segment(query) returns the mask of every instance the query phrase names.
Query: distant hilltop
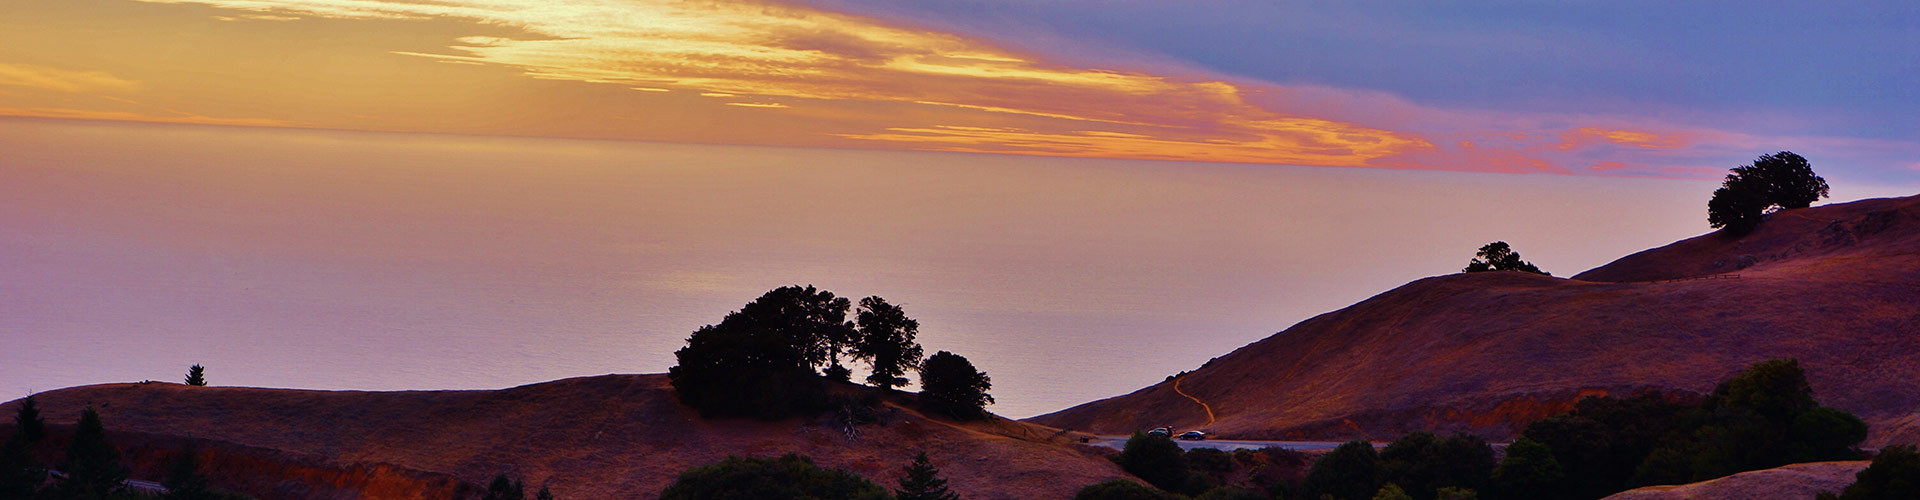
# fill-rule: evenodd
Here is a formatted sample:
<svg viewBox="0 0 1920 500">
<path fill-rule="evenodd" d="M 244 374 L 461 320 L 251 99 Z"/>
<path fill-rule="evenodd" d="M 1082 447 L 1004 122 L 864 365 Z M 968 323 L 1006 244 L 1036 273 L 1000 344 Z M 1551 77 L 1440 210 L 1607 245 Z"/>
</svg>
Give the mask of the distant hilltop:
<svg viewBox="0 0 1920 500">
<path fill-rule="evenodd" d="M 1321 315 L 1215 359 L 1192 372 L 1137 391 L 1029 419 L 1043 425 L 1100 433 L 1121 433 L 1172 423 L 1185 427 L 1207 427 L 1226 438 L 1314 440 L 1389 439 L 1413 430 L 1464 430 L 1503 440 L 1531 421 L 1564 412 L 1583 396 L 1655 393 L 1672 398 L 1699 398 L 1727 374 L 1769 358 L 1798 358 L 1806 368 L 1816 397 L 1823 403 L 1855 413 L 1871 425 L 1867 446 L 1920 441 L 1920 302 L 1920 197 L 1903 197 L 1779 211 L 1748 235 L 1719 231 L 1637 253 L 1566 279 L 1513 271 L 1455 274 L 1421 279 L 1340 310 Z"/>
</svg>

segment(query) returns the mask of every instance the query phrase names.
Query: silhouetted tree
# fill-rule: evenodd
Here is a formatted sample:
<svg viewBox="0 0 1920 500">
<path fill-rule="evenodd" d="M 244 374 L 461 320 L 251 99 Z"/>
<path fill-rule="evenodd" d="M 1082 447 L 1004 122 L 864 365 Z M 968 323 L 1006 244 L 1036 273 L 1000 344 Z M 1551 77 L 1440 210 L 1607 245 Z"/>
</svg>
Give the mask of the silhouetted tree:
<svg viewBox="0 0 1920 500">
<path fill-rule="evenodd" d="M 1493 449 L 1481 438 L 1470 434 L 1460 433 L 1444 438 L 1425 431 L 1407 434 L 1381 450 L 1379 456 L 1383 481 L 1402 486 L 1409 496 L 1419 500 L 1433 500 L 1439 488 L 1448 487 L 1482 490 L 1488 487 L 1495 464 Z"/>
<path fill-rule="evenodd" d="M 1542 270 L 1532 264 L 1521 259 L 1520 254 L 1512 250 L 1509 244 L 1503 241 L 1497 241 L 1483 246 L 1476 251 L 1476 256 L 1462 272 L 1477 272 L 1511 270 L 1528 272 L 1551 276 L 1548 272 Z"/>
<path fill-rule="evenodd" d="M 987 374 L 979 371 L 964 357 L 945 351 L 939 351 L 924 362 L 921 374 L 921 401 L 934 409 L 960 419 L 970 419 L 985 418 L 983 406 L 993 403 L 993 399 L 986 391 L 991 388 L 991 381 Z"/>
<path fill-rule="evenodd" d="M 906 385 L 909 380 L 903 376 L 909 370 L 919 368 L 923 350 L 915 341 L 919 324 L 916 320 L 907 317 L 902 308 L 891 304 L 876 295 L 860 300 L 857 316 L 857 332 L 851 355 L 856 359 L 865 360 L 871 368 L 871 374 L 866 378 L 869 384 L 889 390 Z"/>
<path fill-rule="evenodd" d="M 15 432 L 13 439 L 18 439 L 30 444 L 36 444 L 46 437 L 44 420 L 38 409 L 36 400 L 34 396 L 30 395 L 23 399 L 17 410 L 14 420 Z"/>
<path fill-rule="evenodd" d="M 167 475 L 162 483 L 168 491 L 162 498 L 166 500 L 217 500 L 221 497 L 208 485 L 207 478 L 199 472 L 198 453 L 196 447 L 190 446 L 176 453 L 169 462 Z"/>
<path fill-rule="evenodd" d="M 1735 233 L 1746 233 L 1759 224 L 1765 214 L 1778 209 L 1804 208 L 1829 194 L 1829 187 L 1825 180 L 1814 173 L 1806 159 L 1789 151 L 1782 151 L 1774 154 L 1761 156 L 1748 166 L 1734 167 L 1710 200 L 1708 217 L 1711 227 L 1718 228 L 1724 227 Z"/>
<path fill-rule="evenodd" d="M 1848 486 L 1838 495 L 1823 493 L 1818 495 L 1818 500 L 1907 500 L 1920 499 L 1920 452 L 1913 444 L 1884 447 L 1867 468 L 1856 474 L 1856 482 Z"/>
<path fill-rule="evenodd" d="M 932 465 L 926 453 L 922 452 L 916 456 L 911 464 L 904 467 L 904 475 L 898 482 L 899 489 L 895 493 L 895 500 L 958 500 L 958 496 L 947 488 L 947 481 L 939 476 L 939 470 Z"/>
<path fill-rule="evenodd" d="M 803 500 L 818 499 L 887 500 L 891 498 L 886 489 L 853 473 L 838 469 L 822 469 L 804 456 L 789 454 L 777 459 L 729 457 L 718 463 L 687 470 L 660 494 L 660 500 L 710 500 L 785 499 Z"/>
<path fill-rule="evenodd" d="M 37 444 L 45 437 L 44 422 L 40 415 L 33 397 L 28 395 L 17 409 L 13 434 L 0 447 L 0 498 L 17 499 L 30 499 L 38 495 L 40 487 L 47 479 L 45 468 L 34 459 L 33 451 Z"/>
<path fill-rule="evenodd" d="M 1172 492 L 1179 492 L 1185 487 L 1189 474 L 1189 470 L 1184 451 L 1168 437 L 1135 432 L 1115 460 L 1126 471 L 1160 489 Z"/>
<path fill-rule="evenodd" d="M 1437 490 L 1436 497 L 1439 500 L 1478 500 L 1479 494 L 1477 490 L 1464 488 L 1452 487 L 1442 487 Z"/>
<path fill-rule="evenodd" d="M 536 500 L 554 500 L 554 496 L 546 485 L 543 485 L 536 495 Z"/>
<path fill-rule="evenodd" d="M 850 301 L 811 287 L 788 286 L 772 290 L 724 318 L 719 324 L 702 327 L 689 337 L 687 346 L 674 353 L 679 363 L 668 371 L 680 400 L 707 416 L 756 416 L 773 419 L 825 409 L 825 388 L 814 367 L 838 365 L 837 358 L 854 336 L 852 324 L 844 320 Z"/>
<path fill-rule="evenodd" d="M 128 478 L 129 470 L 119 462 L 120 454 L 108 441 L 99 414 L 89 406 L 82 413 L 66 452 L 66 460 L 57 468 L 67 476 L 55 485 L 56 497 L 65 500 L 104 500 L 124 490 L 124 481 Z"/>
<path fill-rule="evenodd" d="M 191 365 L 184 382 L 191 386 L 206 386 L 207 382 L 204 376 L 204 366 L 197 364 Z"/>
<path fill-rule="evenodd" d="M 484 500 L 525 500 L 525 485 L 519 480 L 511 479 L 503 473 L 495 476 L 490 482 L 482 498 Z"/>
<path fill-rule="evenodd" d="M 1343 444 L 1319 458 L 1309 469 L 1303 483 L 1307 498 L 1319 498 L 1323 495 L 1329 495 L 1338 500 L 1355 500 L 1371 498 L 1381 486 L 1379 456 L 1371 444 L 1366 441 L 1355 440 Z"/>
<path fill-rule="evenodd" d="M 1179 497 L 1126 479 L 1115 479 L 1109 481 L 1084 487 L 1075 495 L 1074 500 L 1174 500 Z"/>
<path fill-rule="evenodd" d="M 1515 500 L 1531 499 L 1552 500 L 1566 497 L 1560 484 L 1565 475 L 1549 447 L 1522 436 L 1507 446 L 1505 456 L 1493 472 L 1493 480 L 1496 484 L 1497 498 Z"/>
</svg>

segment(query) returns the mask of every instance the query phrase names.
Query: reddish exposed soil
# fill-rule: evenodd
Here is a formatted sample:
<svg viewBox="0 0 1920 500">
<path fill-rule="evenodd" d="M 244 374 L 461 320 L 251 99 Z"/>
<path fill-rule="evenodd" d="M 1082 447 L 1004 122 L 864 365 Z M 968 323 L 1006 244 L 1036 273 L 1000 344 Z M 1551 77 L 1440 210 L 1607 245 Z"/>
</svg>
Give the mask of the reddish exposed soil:
<svg viewBox="0 0 1920 500">
<path fill-rule="evenodd" d="M 1776 213 L 1754 233 L 1739 238 L 1713 233 L 1633 255 L 1567 280 L 1518 272 L 1457 274 L 1421 279 L 1339 311 L 1323 314 L 1210 362 L 1182 378 L 1181 390 L 1208 403 L 1219 420 L 1210 427 L 1224 437 L 1252 439 L 1388 439 L 1412 430 L 1467 430 L 1502 440 L 1529 421 L 1566 410 L 1581 396 L 1655 391 L 1678 398 L 1694 397 L 1753 362 L 1780 357 L 1798 358 L 1808 370 L 1815 396 L 1823 403 L 1857 413 L 1873 427 L 1868 445 L 1920 441 L 1920 310 L 1920 197 L 1870 200 Z M 1172 423 L 1192 428 L 1206 423 L 1205 410 L 1163 383 L 1029 420 L 1044 425 L 1108 434 Z"/>
<path fill-rule="evenodd" d="M 494 391 L 350 392 L 184 386 L 158 383 L 84 386 L 43 393 L 35 397 L 51 424 L 71 424 L 83 407 L 93 404 L 138 473 L 152 479 L 184 435 L 196 438 L 215 484 L 270 500 L 285 498 L 453 498 L 503 472 L 525 478 L 533 489 L 545 483 L 562 499 L 652 499 L 684 469 L 720 460 L 729 454 L 765 456 L 799 452 L 824 466 L 846 468 L 890 487 L 915 453 L 925 450 L 955 488 L 973 499 L 1066 498 L 1085 485 L 1127 476 L 1098 450 L 1077 445 L 1077 437 L 1039 426 L 1001 419 L 962 423 L 921 415 L 897 397 L 880 406 L 881 423 L 859 426 L 859 437 L 850 440 L 833 417 L 771 421 L 703 418 L 677 402 L 663 375 L 612 375 L 564 380 Z M 16 402 L 0 405 L 0 414 L 12 414 Z"/>
</svg>

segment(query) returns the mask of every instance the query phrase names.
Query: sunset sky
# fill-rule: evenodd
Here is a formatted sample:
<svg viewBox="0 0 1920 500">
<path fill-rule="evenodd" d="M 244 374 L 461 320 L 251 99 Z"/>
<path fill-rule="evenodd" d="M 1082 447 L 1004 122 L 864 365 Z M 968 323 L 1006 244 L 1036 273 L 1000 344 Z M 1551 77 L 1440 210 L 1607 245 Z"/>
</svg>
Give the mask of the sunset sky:
<svg viewBox="0 0 1920 500">
<path fill-rule="evenodd" d="M 0 115 L 291 127 L 849 148 L 954 151 L 1104 158 L 1709 179 L 1759 154 L 1788 148 L 1809 157 L 1830 176 L 1888 185 L 1912 185 L 1920 170 L 1920 6 L 1910 2 L 1729 4 L 1464 2 L 1410 7 L 1381 2 L 890 1 L 882 0 L 703 1 L 611 0 L 15 0 L 0 18 Z"/>
<path fill-rule="evenodd" d="M 0 318 L 0 400 L 80 384 L 177 379 L 188 364 L 205 363 L 215 384 L 362 390 L 496 388 L 581 375 L 665 372 L 689 334 L 773 287 L 809 283 L 854 298 L 880 294 L 918 318 L 926 351 L 955 350 L 992 374 L 1001 415 L 1027 417 L 1134 390 L 1315 316 L 1424 277 L 1459 272 L 1480 245 L 1501 240 L 1561 278 L 1652 247 L 1709 232 L 1704 206 L 1726 169 L 1783 149 L 1804 155 L 1833 186 L 1831 202 L 1920 193 L 1920 2 L 1767 3 L 1575 2 L 1347 2 L 1060 0 L 772 0 L 5 0 L 0 10 Z"/>
</svg>

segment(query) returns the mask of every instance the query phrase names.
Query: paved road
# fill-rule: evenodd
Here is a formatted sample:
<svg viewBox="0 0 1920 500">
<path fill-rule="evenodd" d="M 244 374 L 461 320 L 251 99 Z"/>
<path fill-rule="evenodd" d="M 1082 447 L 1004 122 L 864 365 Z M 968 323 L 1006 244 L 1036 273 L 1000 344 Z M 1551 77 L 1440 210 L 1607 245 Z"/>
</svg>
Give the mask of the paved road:
<svg viewBox="0 0 1920 500">
<path fill-rule="evenodd" d="M 1343 442 L 1301 441 L 1263 441 L 1241 440 L 1179 440 L 1174 441 L 1186 450 L 1205 448 L 1212 448 L 1227 451 L 1273 447 L 1304 451 L 1326 451 L 1339 446 Z M 1088 443 L 1121 450 L 1130 436 L 1101 436 Z"/>
</svg>

